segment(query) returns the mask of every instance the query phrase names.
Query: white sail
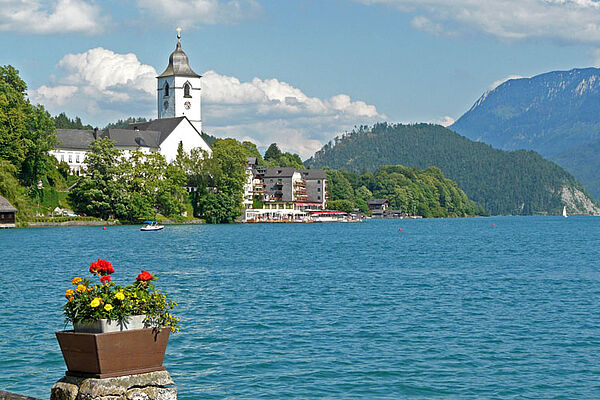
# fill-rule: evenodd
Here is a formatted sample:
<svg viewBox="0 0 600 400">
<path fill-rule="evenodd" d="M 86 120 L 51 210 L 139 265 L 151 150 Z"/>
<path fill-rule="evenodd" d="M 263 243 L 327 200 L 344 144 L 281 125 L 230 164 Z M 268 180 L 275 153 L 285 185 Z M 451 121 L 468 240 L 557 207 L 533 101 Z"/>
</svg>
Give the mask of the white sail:
<svg viewBox="0 0 600 400">
<path fill-rule="evenodd" d="M 568 217 L 566 209 L 566 206 L 563 207 L 563 211 L 562 213 L 563 217 L 567 218 Z"/>
</svg>

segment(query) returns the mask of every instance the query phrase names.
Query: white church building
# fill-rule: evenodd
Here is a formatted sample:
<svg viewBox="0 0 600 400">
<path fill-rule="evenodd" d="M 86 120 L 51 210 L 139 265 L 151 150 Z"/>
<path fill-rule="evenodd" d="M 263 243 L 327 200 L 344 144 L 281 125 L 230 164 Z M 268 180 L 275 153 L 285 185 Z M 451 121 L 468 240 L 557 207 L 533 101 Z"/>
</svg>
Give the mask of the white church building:
<svg viewBox="0 0 600 400">
<path fill-rule="evenodd" d="M 201 106 L 201 77 L 191 69 L 187 55 L 182 49 L 180 29 L 178 29 L 176 50 L 169 56 L 169 63 L 164 72 L 157 77 L 157 100 L 158 118 L 149 122 L 130 123 L 129 129 L 115 129 L 111 128 L 101 131 L 62 129 L 57 130 L 58 145 L 50 153 L 59 161 L 67 162 L 74 174 L 83 174 L 86 168 L 85 157 L 90 144 L 97 139 L 107 137 L 113 141 L 116 148 L 122 150 L 127 154 L 131 151 L 138 150 L 145 153 L 158 152 L 164 156 L 169 163 L 175 160 L 179 143 L 183 144 L 183 149 L 187 152 L 195 148 L 199 148 L 211 154 L 211 149 L 201 136 L 202 129 Z"/>
</svg>

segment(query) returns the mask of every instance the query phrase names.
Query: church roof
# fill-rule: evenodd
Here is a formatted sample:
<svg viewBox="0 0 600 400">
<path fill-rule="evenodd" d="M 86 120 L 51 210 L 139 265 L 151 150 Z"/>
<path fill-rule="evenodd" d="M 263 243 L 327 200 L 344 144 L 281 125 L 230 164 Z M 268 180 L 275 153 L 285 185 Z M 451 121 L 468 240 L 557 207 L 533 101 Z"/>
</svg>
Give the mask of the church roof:
<svg viewBox="0 0 600 400">
<path fill-rule="evenodd" d="M 161 134 L 161 131 L 149 130 L 137 130 L 109 128 L 102 133 L 102 137 L 107 137 L 113 140 L 115 146 L 120 147 L 141 147 L 158 148 Z"/>
<path fill-rule="evenodd" d="M 95 140 L 94 131 L 90 130 L 66 129 L 57 129 L 57 134 L 58 143 L 57 147 L 67 149 L 88 149 L 90 144 Z"/>
<path fill-rule="evenodd" d="M 130 124 L 130 129 L 139 129 L 139 131 L 156 131 L 160 132 L 159 140 L 159 144 L 163 143 L 166 139 L 175 129 L 179 125 L 183 119 L 187 119 L 183 115 L 182 117 L 166 118 L 162 118 L 147 122 L 142 122 L 134 123 Z M 193 124 L 190 124 L 193 128 Z"/>
<path fill-rule="evenodd" d="M 175 51 L 170 55 L 169 59 L 169 63 L 167 67 L 163 73 L 158 76 L 158 78 L 162 77 L 173 76 L 197 77 L 201 77 L 192 70 L 189 64 L 189 60 L 187 55 L 182 49 L 180 40 L 180 36 L 178 34 L 178 39 Z"/>
</svg>

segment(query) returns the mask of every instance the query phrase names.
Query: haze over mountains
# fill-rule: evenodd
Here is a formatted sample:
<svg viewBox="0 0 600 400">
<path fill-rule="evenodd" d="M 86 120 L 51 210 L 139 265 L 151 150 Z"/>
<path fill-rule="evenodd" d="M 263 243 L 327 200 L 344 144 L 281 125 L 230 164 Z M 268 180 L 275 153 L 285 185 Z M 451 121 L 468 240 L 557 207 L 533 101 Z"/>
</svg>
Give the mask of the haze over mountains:
<svg viewBox="0 0 600 400">
<path fill-rule="evenodd" d="M 596 198 L 600 198 L 600 96 L 600 68 L 586 68 L 544 73 L 530 78 L 512 79 L 483 94 L 468 112 L 462 116 L 449 128 L 473 140 L 485 142 L 497 148 L 508 150 L 531 149 L 556 162 L 580 180 Z"/>
</svg>

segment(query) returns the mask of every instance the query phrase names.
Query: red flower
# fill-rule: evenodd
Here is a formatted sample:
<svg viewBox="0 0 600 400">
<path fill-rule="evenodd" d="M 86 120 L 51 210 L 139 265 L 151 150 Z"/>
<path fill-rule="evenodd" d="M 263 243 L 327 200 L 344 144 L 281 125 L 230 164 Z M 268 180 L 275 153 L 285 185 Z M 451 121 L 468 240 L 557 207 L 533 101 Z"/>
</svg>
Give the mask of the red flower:
<svg viewBox="0 0 600 400">
<path fill-rule="evenodd" d="M 148 272 L 144 270 L 142 270 L 142 272 L 137 276 L 136 280 L 139 281 L 149 281 L 153 279 L 154 278 L 153 275 Z"/>
<path fill-rule="evenodd" d="M 90 273 L 101 275 L 108 275 L 114 273 L 114 268 L 113 268 L 111 263 L 105 260 L 99 259 L 95 262 L 92 262 L 89 269 Z"/>
<path fill-rule="evenodd" d="M 105 275 L 100 278 L 101 283 L 107 283 L 111 281 L 111 276 L 109 275 Z"/>
</svg>

